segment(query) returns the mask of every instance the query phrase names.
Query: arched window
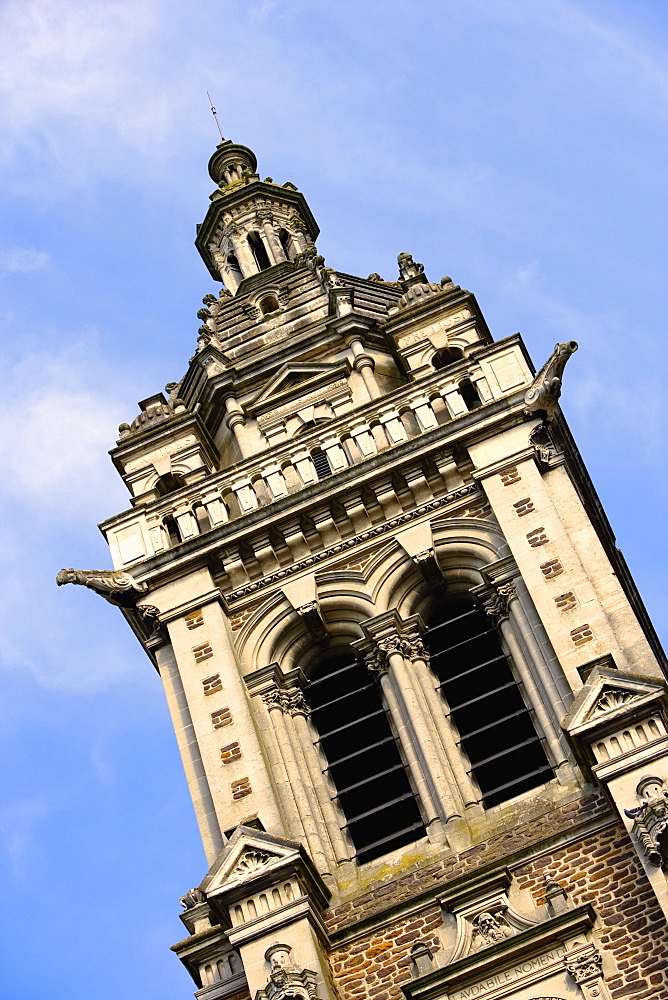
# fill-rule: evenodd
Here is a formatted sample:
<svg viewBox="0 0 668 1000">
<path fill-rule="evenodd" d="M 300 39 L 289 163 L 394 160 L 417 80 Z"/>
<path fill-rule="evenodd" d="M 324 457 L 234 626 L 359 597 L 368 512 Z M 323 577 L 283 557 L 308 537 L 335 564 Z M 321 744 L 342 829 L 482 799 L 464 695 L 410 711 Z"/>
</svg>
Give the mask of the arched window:
<svg viewBox="0 0 668 1000">
<path fill-rule="evenodd" d="M 341 654 L 325 661 L 314 674 L 304 693 L 312 711 L 312 719 L 318 733 L 318 742 L 328 762 L 328 773 L 336 788 L 339 803 L 346 819 L 345 825 L 356 849 L 356 856 L 360 862 L 366 862 L 424 836 L 424 828 L 413 792 L 383 705 L 379 687 L 366 667 L 351 654 Z"/>
<path fill-rule="evenodd" d="M 460 348 L 453 347 L 449 348 L 443 348 L 436 352 L 431 361 L 432 366 L 437 369 L 442 369 L 462 359 L 464 355 Z"/>
<path fill-rule="evenodd" d="M 278 234 L 281 245 L 286 257 L 288 261 L 293 261 L 295 256 L 294 245 L 291 237 L 287 231 L 283 228 L 281 228 Z"/>
<path fill-rule="evenodd" d="M 247 240 L 259 271 L 262 271 L 269 268 L 271 265 L 266 249 L 260 235 L 256 232 L 252 232 L 248 234 Z"/>
<path fill-rule="evenodd" d="M 479 408 L 483 404 L 476 388 L 473 384 L 470 379 L 465 379 L 459 383 L 459 390 L 466 406 L 469 411 Z"/>
<path fill-rule="evenodd" d="M 554 775 L 507 658 L 502 650 L 498 632 L 491 619 L 468 594 L 447 599 L 437 610 L 424 637 L 431 656 L 431 665 L 440 682 L 440 688 L 449 707 L 451 718 L 459 733 L 459 744 L 471 763 L 471 771 L 480 787 L 485 806 L 490 807 L 546 782 Z"/>
<path fill-rule="evenodd" d="M 182 475 L 178 473 L 166 473 L 157 480 L 154 486 L 155 491 L 161 497 L 180 489 L 186 485 L 185 481 Z"/>
<path fill-rule="evenodd" d="M 270 294 L 263 297 L 259 302 L 260 309 L 263 315 L 267 315 L 278 310 L 279 306 L 278 300 L 274 294 Z"/>
</svg>

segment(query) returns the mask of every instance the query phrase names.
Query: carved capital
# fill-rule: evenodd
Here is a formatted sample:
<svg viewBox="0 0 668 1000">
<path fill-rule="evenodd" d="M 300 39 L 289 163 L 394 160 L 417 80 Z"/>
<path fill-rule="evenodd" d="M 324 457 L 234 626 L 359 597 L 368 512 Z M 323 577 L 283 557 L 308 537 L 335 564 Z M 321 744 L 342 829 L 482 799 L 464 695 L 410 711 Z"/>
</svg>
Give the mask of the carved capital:
<svg viewBox="0 0 668 1000">
<path fill-rule="evenodd" d="M 506 596 L 497 588 L 494 593 L 483 601 L 483 607 L 487 615 L 491 617 L 497 625 L 498 624 L 509 617 L 509 611 L 508 602 Z"/>
<path fill-rule="evenodd" d="M 278 709 L 284 713 L 288 710 L 289 705 L 288 696 L 275 685 L 261 695 L 262 700 L 269 710 Z"/>
<path fill-rule="evenodd" d="M 593 980 L 602 978 L 602 958 L 599 952 L 593 946 L 585 951 L 578 955 L 572 955 L 564 957 L 564 964 L 568 973 L 571 975 L 578 985 L 587 984 Z"/>
<path fill-rule="evenodd" d="M 292 717 L 300 715 L 309 718 L 311 710 L 301 690 L 296 690 L 285 695 L 287 710 Z"/>
</svg>

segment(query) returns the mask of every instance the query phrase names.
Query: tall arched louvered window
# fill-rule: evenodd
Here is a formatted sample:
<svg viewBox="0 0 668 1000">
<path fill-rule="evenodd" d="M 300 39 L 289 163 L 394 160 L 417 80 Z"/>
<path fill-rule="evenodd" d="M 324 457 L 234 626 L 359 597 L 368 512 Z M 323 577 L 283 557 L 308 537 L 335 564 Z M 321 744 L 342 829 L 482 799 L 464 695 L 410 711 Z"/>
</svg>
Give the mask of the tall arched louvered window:
<svg viewBox="0 0 668 1000">
<path fill-rule="evenodd" d="M 267 252 L 261 237 L 258 233 L 253 231 L 247 235 L 247 240 L 259 271 L 262 271 L 269 268 L 271 265 Z"/>
<path fill-rule="evenodd" d="M 497 630 L 491 617 L 467 594 L 446 600 L 434 616 L 424 637 L 431 656 L 431 663 L 459 734 L 460 746 L 470 761 L 471 771 L 481 789 L 484 805 L 490 807 L 541 784 L 553 778 L 553 772 L 508 660 L 503 652 Z"/>
<path fill-rule="evenodd" d="M 338 801 L 345 816 L 345 826 L 355 847 L 357 858 L 362 864 L 424 836 L 424 828 L 415 796 L 413 792 L 382 702 L 380 689 L 367 668 L 350 653 L 326 660 L 315 673 L 303 692 L 312 710 L 312 719 L 318 734 L 318 741 L 328 764 L 327 770 L 337 792 Z"/>
</svg>

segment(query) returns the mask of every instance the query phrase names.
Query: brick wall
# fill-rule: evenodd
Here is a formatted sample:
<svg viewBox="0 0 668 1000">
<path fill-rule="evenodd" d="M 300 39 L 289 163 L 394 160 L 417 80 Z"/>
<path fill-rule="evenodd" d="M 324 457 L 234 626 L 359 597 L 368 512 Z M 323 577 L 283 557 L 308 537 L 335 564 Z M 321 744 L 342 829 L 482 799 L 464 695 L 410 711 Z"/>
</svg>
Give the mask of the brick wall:
<svg viewBox="0 0 668 1000">
<path fill-rule="evenodd" d="M 400 986 L 411 978 L 410 948 L 416 940 L 424 941 L 435 949 L 442 947 L 436 929 L 442 921 L 437 899 L 439 887 L 445 887 L 451 880 L 484 865 L 502 862 L 535 844 L 537 855 L 541 842 L 578 827 L 578 822 L 610 814 L 606 803 L 597 795 L 591 795 L 466 851 L 423 866 L 383 884 L 330 912 L 330 931 L 342 941 L 334 946 L 330 955 L 334 983 L 342 1000 L 400 1000 Z M 565 887 L 573 904 L 592 903 L 598 915 L 597 928 L 601 949 L 613 955 L 619 972 L 606 976 L 614 1000 L 668 997 L 668 927 L 632 845 L 622 825 L 617 822 L 582 839 L 511 867 L 520 887 L 528 889 L 539 900 L 543 889 L 543 876 L 547 871 Z M 384 912 L 423 896 L 423 906 L 411 907 L 411 913 L 379 926 Z M 359 937 L 366 921 L 369 925 L 368 935 Z"/>
</svg>

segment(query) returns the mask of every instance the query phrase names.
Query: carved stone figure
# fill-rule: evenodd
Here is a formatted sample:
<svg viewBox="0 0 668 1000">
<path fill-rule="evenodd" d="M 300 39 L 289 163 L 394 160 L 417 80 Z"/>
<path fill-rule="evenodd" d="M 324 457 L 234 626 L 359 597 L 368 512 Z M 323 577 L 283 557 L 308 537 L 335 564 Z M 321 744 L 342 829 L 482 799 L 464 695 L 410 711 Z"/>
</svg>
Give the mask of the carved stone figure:
<svg viewBox="0 0 668 1000">
<path fill-rule="evenodd" d="M 139 594 L 145 593 L 148 588 L 146 583 L 137 583 L 129 573 L 119 570 L 95 570 L 87 571 L 68 568 L 62 570 L 57 574 L 56 581 L 58 586 L 71 583 L 85 586 L 94 591 L 114 605 L 122 607 L 134 607 Z"/>
<path fill-rule="evenodd" d="M 646 777 L 638 786 L 637 793 L 641 803 L 638 807 L 624 810 L 627 817 L 635 819 L 633 832 L 641 843 L 646 855 L 652 864 L 662 867 L 668 866 L 668 790 L 662 780 L 656 777 Z"/>
<path fill-rule="evenodd" d="M 424 264 L 414 261 L 412 255 L 405 252 L 398 254 L 397 261 L 399 266 L 400 278 L 405 281 L 419 276 L 424 273 Z"/>
<path fill-rule="evenodd" d="M 557 344 L 551 356 L 539 371 L 525 395 L 525 416 L 542 415 L 544 420 L 548 421 L 553 418 L 561 392 L 563 371 L 569 358 L 578 348 L 578 344 L 574 341 Z"/>
<path fill-rule="evenodd" d="M 534 428 L 529 437 L 530 444 L 532 445 L 537 462 L 540 468 L 548 468 L 550 461 L 557 455 L 557 450 L 550 435 L 547 425 L 543 423 Z"/>
<path fill-rule="evenodd" d="M 511 937 L 513 933 L 512 929 L 500 914 L 495 915 L 485 910 L 474 919 L 473 951 L 478 951 Z"/>
</svg>

